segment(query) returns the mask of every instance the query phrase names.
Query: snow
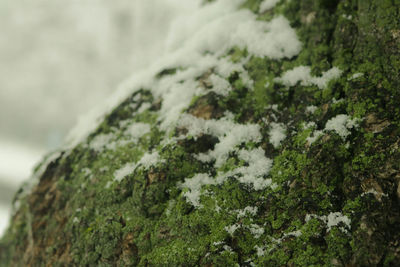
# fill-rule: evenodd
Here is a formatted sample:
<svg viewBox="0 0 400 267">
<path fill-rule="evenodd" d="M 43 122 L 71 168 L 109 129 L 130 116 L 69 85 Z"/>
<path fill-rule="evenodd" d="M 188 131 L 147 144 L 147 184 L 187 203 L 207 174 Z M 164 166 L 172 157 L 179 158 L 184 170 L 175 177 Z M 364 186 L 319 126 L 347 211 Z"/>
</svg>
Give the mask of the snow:
<svg viewBox="0 0 400 267">
<path fill-rule="evenodd" d="M 201 191 L 201 187 L 204 185 L 214 184 L 216 183 L 215 179 L 212 179 L 209 175 L 201 173 L 200 173 L 191 178 L 186 178 L 184 182 L 181 186 L 182 188 L 186 188 L 189 190 L 184 193 L 184 195 L 186 198 L 193 206 L 197 207 L 201 207 L 200 201 Z"/>
<path fill-rule="evenodd" d="M 289 22 L 284 16 L 278 16 L 268 23 L 260 21 L 252 20 L 240 23 L 236 32 L 233 36 L 233 41 L 231 45 L 241 47 L 239 48 L 246 49 L 251 54 L 261 57 L 267 57 L 273 59 L 291 58 L 299 53 L 302 45 L 297 36 L 294 30 L 290 27 Z"/>
<path fill-rule="evenodd" d="M 235 147 L 240 144 L 252 141 L 255 142 L 260 142 L 261 139 L 260 126 L 256 124 L 239 124 L 226 117 L 224 117 L 218 120 L 210 119 L 212 120 L 205 120 L 201 118 L 198 118 L 188 114 L 183 114 L 179 122 L 179 127 L 185 127 L 188 131 L 188 135 L 195 137 L 195 138 L 203 134 L 208 134 L 219 138 L 219 142 L 215 146 L 213 150 L 199 155 L 199 159 L 206 161 L 216 160 L 215 167 L 221 167 L 227 159 L 230 152 L 237 150 Z"/>
<path fill-rule="evenodd" d="M 254 207 L 248 206 L 246 207 L 242 210 L 238 210 L 237 213 L 237 220 L 239 220 L 241 218 L 246 216 L 246 214 L 251 214 L 249 215 L 255 216 L 257 214 L 258 208 L 259 207 Z"/>
<path fill-rule="evenodd" d="M 287 71 L 279 78 L 275 78 L 275 81 L 281 83 L 286 86 L 290 87 L 296 85 L 299 81 L 302 86 L 308 86 L 315 85 L 321 89 L 325 89 L 331 80 L 339 78 L 342 72 L 338 67 L 334 67 L 327 71 L 323 73 L 321 77 L 311 76 L 311 68 L 308 66 L 299 66 Z"/>
<path fill-rule="evenodd" d="M 305 218 L 306 223 L 307 222 L 313 218 L 319 219 L 325 223 L 327 227 L 327 231 L 329 232 L 332 228 L 333 227 L 338 226 L 343 223 L 344 227 L 342 226 L 338 227 L 344 232 L 347 232 L 351 227 L 351 220 L 345 215 L 344 215 L 340 212 L 332 212 L 327 215 L 317 216 L 319 215 L 311 214 L 307 214 Z"/>
<path fill-rule="evenodd" d="M 274 147 L 276 150 L 280 145 L 280 144 L 286 137 L 286 127 L 281 123 L 277 123 L 273 122 L 269 125 L 271 126 L 269 133 L 270 138 L 269 140 L 270 142 Z"/>
<path fill-rule="evenodd" d="M 130 135 L 132 139 L 136 140 L 140 138 L 144 135 L 150 132 L 151 128 L 150 124 L 142 123 L 138 122 L 130 125 L 125 131 L 125 133 Z"/>
<path fill-rule="evenodd" d="M 136 168 L 136 164 L 134 163 L 128 163 L 123 167 L 114 172 L 114 180 L 118 182 L 122 181 L 126 176 L 134 172 L 135 168 Z"/>
<path fill-rule="evenodd" d="M 90 148 L 98 152 L 104 151 L 103 150 L 104 148 L 111 149 L 115 149 L 115 143 L 112 143 L 112 139 L 114 138 L 113 134 L 98 134 L 90 143 Z"/>
<path fill-rule="evenodd" d="M 311 145 L 317 140 L 318 140 L 319 137 L 323 135 L 323 131 L 321 130 L 317 130 L 312 133 L 312 136 L 307 137 L 306 140 L 307 141 L 309 145 Z"/>
<path fill-rule="evenodd" d="M 223 96 L 228 96 L 229 93 L 232 89 L 229 83 L 226 79 L 220 77 L 214 74 L 211 74 L 210 79 L 211 82 L 213 86 L 213 88 L 212 90 L 216 93 Z"/>
<path fill-rule="evenodd" d="M 256 20 L 257 16 L 247 10 L 236 10 L 243 1 L 221 0 L 201 7 L 185 24 L 174 24 L 176 28 L 172 27 L 169 42 L 169 54 L 161 58 L 151 67 L 137 74 L 123 84 L 115 95 L 105 104 L 100 104 L 101 108 L 96 109 L 71 132 L 68 140 L 71 145 L 79 143 L 101 120 L 104 115 L 126 98 L 130 94 L 142 87 L 151 88 L 155 97 L 163 99 L 160 115 L 161 129 L 167 131 L 175 126 L 183 109 L 187 107 L 195 95 L 203 94 L 204 90 L 200 87 L 197 78 L 208 70 L 213 69 L 223 78 L 228 77 L 232 72 L 237 70 L 247 86 L 252 87 L 252 82 L 241 65 L 229 62 L 221 56 L 234 46 L 245 49 L 252 55 L 274 59 L 291 58 L 300 52 L 301 44 L 286 18 L 279 16 L 268 22 Z M 180 71 L 174 74 L 155 81 L 154 76 L 163 69 L 180 67 Z M 212 76 L 215 91 L 222 94 L 226 94 L 227 88 L 226 84 Z"/>
<path fill-rule="evenodd" d="M 143 166 L 146 169 L 150 168 L 152 166 L 156 165 L 156 164 L 165 162 L 165 160 L 160 158 L 158 151 L 154 151 L 150 153 L 145 153 L 142 158 L 141 158 L 137 164 L 139 165 L 139 164 Z"/>
<path fill-rule="evenodd" d="M 341 136 L 344 141 L 349 134 L 350 136 L 350 131 L 347 129 L 351 129 L 357 126 L 358 126 L 357 121 L 356 119 L 350 119 L 349 115 L 344 114 L 340 114 L 329 120 L 327 122 L 325 126 L 325 130 L 329 130 L 334 131 L 340 136 Z"/>
<path fill-rule="evenodd" d="M 361 73 L 355 73 L 347 80 L 351 80 L 359 78 L 363 76 L 365 74 Z"/>
<path fill-rule="evenodd" d="M 273 8 L 280 0 L 263 0 L 265 1 L 261 2 L 259 10 L 259 13 L 263 13 Z"/>
<path fill-rule="evenodd" d="M 310 114 L 314 114 L 315 112 L 318 108 L 317 106 L 311 105 L 312 106 L 307 106 L 306 108 L 306 112 Z"/>
<path fill-rule="evenodd" d="M 224 228 L 230 235 L 233 235 L 236 230 L 240 227 L 238 224 L 233 224 L 235 225 L 227 226 Z"/>
<path fill-rule="evenodd" d="M 266 231 L 261 227 L 255 224 L 251 224 L 251 225 L 247 227 L 254 236 L 254 237 L 258 239 L 259 238 L 260 238 L 263 233 L 264 235 L 264 231 Z"/>
</svg>

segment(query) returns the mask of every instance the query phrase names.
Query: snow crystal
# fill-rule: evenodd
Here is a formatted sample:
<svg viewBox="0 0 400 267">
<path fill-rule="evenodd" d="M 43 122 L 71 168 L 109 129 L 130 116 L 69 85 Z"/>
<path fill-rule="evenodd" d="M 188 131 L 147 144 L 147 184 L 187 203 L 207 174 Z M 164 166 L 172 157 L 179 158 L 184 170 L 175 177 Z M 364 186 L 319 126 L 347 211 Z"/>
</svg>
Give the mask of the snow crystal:
<svg viewBox="0 0 400 267">
<path fill-rule="evenodd" d="M 322 77 L 315 77 L 311 76 L 311 68 L 308 66 L 298 66 L 291 70 L 286 71 L 280 78 L 276 78 L 275 81 L 283 84 L 286 86 L 295 86 L 299 81 L 301 85 L 304 86 L 316 85 L 319 89 L 325 89 L 327 86 L 330 80 L 339 78 L 342 72 L 341 70 L 336 67 L 334 67 L 327 71 L 322 74 Z"/>
<path fill-rule="evenodd" d="M 263 13 L 273 8 L 280 0 L 265 0 L 260 4 L 259 13 Z"/>
<path fill-rule="evenodd" d="M 281 141 L 283 141 L 286 137 L 286 129 L 284 125 L 280 123 L 271 122 L 271 128 L 269 132 L 270 140 L 269 139 L 270 143 L 275 147 L 273 148 L 278 148 L 280 145 Z"/>
<path fill-rule="evenodd" d="M 136 167 L 136 164 L 134 163 L 128 163 L 123 167 L 114 172 L 114 180 L 118 182 L 123 181 L 121 180 L 127 176 L 127 175 L 132 174 Z"/>
<path fill-rule="evenodd" d="M 351 133 L 348 129 L 352 129 L 358 125 L 356 119 L 350 119 L 349 115 L 343 114 L 341 114 L 327 121 L 327 122 L 325 126 L 325 130 L 330 130 L 334 131 L 340 136 L 344 139 Z"/>
<path fill-rule="evenodd" d="M 128 127 L 125 131 L 125 133 L 130 135 L 134 140 L 136 140 L 140 138 L 144 135 L 148 133 L 149 133 L 151 128 L 149 124 L 137 122 L 138 123 L 134 123 Z"/>
</svg>

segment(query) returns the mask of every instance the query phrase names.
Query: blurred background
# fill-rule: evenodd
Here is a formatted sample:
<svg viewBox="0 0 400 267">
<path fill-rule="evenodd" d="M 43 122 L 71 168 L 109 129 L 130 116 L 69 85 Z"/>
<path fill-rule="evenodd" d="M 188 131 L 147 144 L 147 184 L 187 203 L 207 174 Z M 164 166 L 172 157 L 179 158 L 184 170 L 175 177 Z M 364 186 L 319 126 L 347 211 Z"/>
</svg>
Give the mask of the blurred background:
<svg viewBox="0 0 400 267">
<path fill-rule="evenodd" d="M 174 34 L 170 34 L 177 28 L 184 29 L 184 25 L 179 25 L 183 18 L 189 16 L 198 8 L 200 0 L 34 0 L 0 0 L 0 236 L 4 230 L 9 220 L 11 199 L 21 183 L 28 178 L 34 165 L 39 161 L 45 153 L 60 146 L 69 130 L 75 123 L 79 114 L 87 112 L 97 103 L 111 94 L 118 84 L 136 71 L 147 66 L 168 51 Z"/>
</svg>

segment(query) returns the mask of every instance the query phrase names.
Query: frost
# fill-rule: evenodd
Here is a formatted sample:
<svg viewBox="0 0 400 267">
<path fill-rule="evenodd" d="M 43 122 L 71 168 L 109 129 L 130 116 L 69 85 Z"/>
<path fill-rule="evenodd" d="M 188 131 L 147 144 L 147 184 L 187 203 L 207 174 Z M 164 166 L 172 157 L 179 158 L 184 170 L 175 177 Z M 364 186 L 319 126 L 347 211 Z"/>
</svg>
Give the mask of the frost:
<svg viewBox="0 0 400 267">
<path fill-rule="evenodd" d="M 280 78 L 276 78 L 275 81 L 281 83 L 286 86 L 295 86 L 299 81 L 302 86 L 308 86 L 315 85 L 321 89 L 325 89 L 331 80 L 339 78 L 342 72 L 341 70 L 336 67 L 334 67 L 327 71 L 323 73 L 321 77 L 315 77 L 311 76 L 311 68 L 307 66 L 298 66 L 291 70 L 286 71 Z"/>
<path fill-rule="evenodd" d="M 269 139 L 270 143 L 275 147 L 273 148 L 278 148 L 280 145 L 281 141 L 283 141 L 286 137 L 286 129 L 284 125 L 280 123 L 271 122 L 271 128 L 269 132 L 270 140 Z"/>
<path fill-rule="evenodd" d="M 259 13 L 263 13 L 273 8 L 280 0 L 265 0 L 260 4 Z"/>
<path fill-rule="evenodd" d="M 349 115 L 343 114 L 341 114 L 327 121 L 326 125 L 325 126 L 325 130 L 330 130 L 335 131 L 338 135 L 342 137 L 343 141 L 350 133 L 351 132 L 347 129 L 351 129 L 357 126 L 358 126 L 357 121 L 356 119 L 350 119 Z"/>
</svg>

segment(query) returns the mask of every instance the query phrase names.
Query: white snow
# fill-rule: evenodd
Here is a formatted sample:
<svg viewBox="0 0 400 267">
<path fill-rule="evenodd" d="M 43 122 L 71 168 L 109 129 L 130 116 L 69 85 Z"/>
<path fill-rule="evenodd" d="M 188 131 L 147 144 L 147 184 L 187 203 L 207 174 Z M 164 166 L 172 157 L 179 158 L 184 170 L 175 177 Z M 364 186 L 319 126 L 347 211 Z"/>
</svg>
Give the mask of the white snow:
<svg viewBox="0 0 400 267">
<path fill-rule="evenodd" d="M 101 152 L 104 148 L 111 149 L 111 150 L 115 149 L 115 143 L 111 142 L 114 137 L 114 135 L 112 134 L 98 134 L 90 143 L 90 148 L 98 152 Z"/>
<path fill-rule="evenodd" d="M 188 131 L 188 135 L 195 137 L 199 136 L 202 134 L 209 134 L 218 137 L 219 141 L 213 150 L 199 155 L 199 159 L 206 161 L 216 160 L 215 166 L 218 167 L 222 166 L 227 159 L 230 152 L 237 150 L 236 146 L 251 141 L 256 142 L 260 142 L 261 139 L 260 126 L 256 124 L 239 124 L 234 122 L 230 119 L 224 117 L 218 120 L 210 119 L 212 120 L 206 120 L 192 116 L 193 115 L 183 114 L 179 122 L 179 127 L 185 127 Z"/>
<path fill-rule="evenodd" d="M 314 114 L 315 112 L 318 108 L 317 106 L 311 105 L 306 107 L 306 112 L 310 114 Z"/>
<path fill-rule="evenodd" d="M 186 198 L 193 206 L 198 207 L 202 207 L 200 203 L 201 190 L 201 186 L 211 184 L 216 184 L 216 181 L 208 175 L 206 174 L 200 173 L 191 178 L 186 178 L 184 182 L 181 186 L 182 188 L 186 188 L 189 190 L 183 194 Z"/>
<path fill-rule="evenodd" d="M 259 13 L 263 13 L 273 8 L 280 0 L 263 0 L 265 1 L 261 2 L 259 10 Z"/>
<path fill-rule="evenodd" d="M 347 80 L 351 80 L 359 78 L 363 76 L 365 74 L 361 73 L 355 73 Z"/>
<path fill-rule="evenodd" d="M 115 171 L 114 176 L 114 180 L 118 182 L 123 181 L 121 180 L 127 176 L 127 175 L 132 174 L 136 167 L 136 164 L 134 163 L 129 163 L 122 167 L 122 168 Z"/>
<path fill-rule="evenodd" d="M 295 86 L 299 81 L 301 85 L 304 86 L 316 85 L 319 89 L 325 89 L 331 80 L 339 78 L 342 72 L 338 67 L 334 67 L 327 71 L 323 73 L 321 77 L 311 76 L 311 68 L 308 66 L 299 66 L 287 71 L 279 78 L 275 78 L 275 81 L 281 83 L 286 86 Z"/>
<path fill-rule="evenodd" d="M 311 145 L 317 140 L 318 140 L 319 137 L 323 135 L 323 131 L 321 130 L 315 130 L 317 131 L 313 131 L 312 136 L 307 137 L 306 140 L 307 141 L 309 145 Z"/>
<path fill-rule="evenodd" d="M 248 206 L 246 207 L 242 210 L 238 210 L 236 211 L 237 213 L 237 220 L 238 220 L 243 217 L 244 217 L 248 214 L 253 215 L 251 216 L 255 216 L 257 213 L 258 209 L 259 208 L 255 207 Z"/>
<path fill-rule="evenodd" d="M 87 119 L 82 119 L 81 123 L 70 133 L 69 144 L 74 145 L 84 138 L 88 132 L 92 131 L 105 114 L 122 101 L 130 94 L 141 87 L 150 88 L 156 98 L 163 99 L 160 115 L 161 129 L 166 130 L 171 129 L 178 120 L 182 110 L 188 106 L 194 95 L 204 94 L 204 90 L 200 87 L 197 78 L 208 70 L 213 69 L 223 78 L 227 78 L 232 71 L 237 71 L 247 86 L 251 89 L 252 82 L 240 64 L 234 64 L 221 57 L 230 49 L 235 46 L 247 50 L 252 55 L 274 59 L 291 58 L 300 52 L 301 44 L 286 18 L 279 16 L 268 22 L 256 20 L 257 16 L 247 10 L 236 10 L 243 1 L 235 0 L 221 0 L 202 7 L 183 24 L 176 24 L 171 28 L 171 32 L 169 49 L 170 53 L 163 57 L 148 69 L 138 73 L 122 85 L 118 91 L 106 104 L 102 103 L 98 109 L 94 109 Z M 166 76 L 159 80 L 154 79 L 155 74 L 166 68 L 173 68 L 180 67 L 180 71 L 173 75 Z M 226 85 L 218 81 L 214 90 L 226 95 Z"/>
<path fill-rule="evenodd" d="M 214 74 L 211 74 L 210 76 L 210 80 L 213 85 L 213 86 L 212 90 L 216 93 L 223 96 L 227 96 L 232 89 L 229 83 L 226 79 L 220 77 Z"/>
<path fill-rule="evenodd" d="M 142 123 L 138 122 L 130 125 L 124 132 L 130 135 L 132 139 L 136 140 L 140 138 L 144 135 L 150 132 L 151 127 L 150 124 Z"/>
<path fill-rule="evenodd" d="M 328 233 L 332 228 L 332 227 L 337 226 L 343 223 L 345 227 L 340 226 L 339 229 L 340 229 L 344 232 L 346 232 L 350 229 L 351 225 L 351 220 L 345 215 L 344 215 L 340 212 L 332 212 L 327 215 L 317 216 L 319 215 L 312 214 L 308 214 L 306 215 L 305 220 L 307 222 L 313 218 L 317 218 L 325 223 L 328 229 L 327 228 Z"/>
<path fill-rule="evenodd" d="M 290 27 L 289 22 L 285 17 L 280 16 L 275 18 L 269 23 L 254 20 L 250 20 L 247 22 L 240 23 L 236 32 L 233 36 L 233 42 L 231 46 L 237 46 L 243 49 L 247 49 L 248 52 L 259 57 L 267 57 L 272 59 L 291 58 L 299 53 L 302 45 L 297 36 L 294 30 Z"/>
<path fill-rule="evenodd" d="M 277 148 L 279 147 L 281 142 L 286 138 L 286 128 L 283 123 L 278 123 L 273 122 L 270 124 L 270 128 L 271 127 L 269 132 L 270 140 L 269 138 L 270 143 L 275 147 L 273 148 Z"/>
<path fill-rule="evenodd" d="M 350 133 L 351 132 L 347 129 L 351 129 L 358 126 L 357 120 L 355 119 L 350 119 L 349 115 L 343 114 L 341 114 L 327 121 L 327 122 L 325 126 L 325 130 L 330 130 L 335 131 L 338 135 L 342 137 L 343 141 Z"/>
<path fill-rule="evenodd" d="M 240 225 L 236 224 L 234 224 L 230 226 L 226 226 L 224 229 L 231 235 L 233 235 L 235 231 L 239 228 L 240 228 Z"/>
<path fill-rule="evenodd" d="M 264 235 L 264 228 L 260 227 L 261 226 L 255 224 L 251 224 L 251 225 L 247 227 L 252 234 L 253 234 L 256 239 L 260 238 L 263 233 Z"/>
<path fill-rule="evenodd" d="M 161 163 L 166 161 L 165 160 L 160 158 L 158 151 L 154 151 L 150 153 L 145 153 L 142 157 L 137 164 L 137 165 L 141 165 L 146 169 L 151 168 L 149 167 L 156 165 L 157 163 Z"/>
</svg>

